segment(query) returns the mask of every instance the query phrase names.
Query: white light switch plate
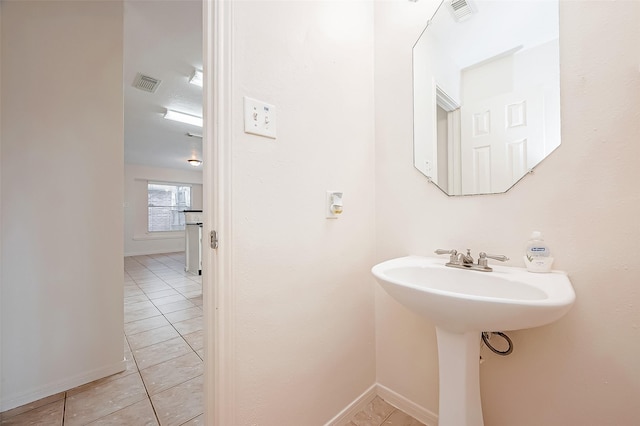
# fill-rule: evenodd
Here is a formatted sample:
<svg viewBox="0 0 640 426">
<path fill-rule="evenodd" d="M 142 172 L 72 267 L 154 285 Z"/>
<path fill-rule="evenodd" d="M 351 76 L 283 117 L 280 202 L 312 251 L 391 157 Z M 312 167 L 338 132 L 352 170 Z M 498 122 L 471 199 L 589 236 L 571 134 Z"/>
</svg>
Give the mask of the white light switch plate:
<svg viewBox="0 0 640 426">
<path fill-rule="evenodd" d="M 244 119 L 245 133 L 248 133 L 276 139 L 276 111 L 275 106 L 247 97 L 244 97 Z"/>
</svg>

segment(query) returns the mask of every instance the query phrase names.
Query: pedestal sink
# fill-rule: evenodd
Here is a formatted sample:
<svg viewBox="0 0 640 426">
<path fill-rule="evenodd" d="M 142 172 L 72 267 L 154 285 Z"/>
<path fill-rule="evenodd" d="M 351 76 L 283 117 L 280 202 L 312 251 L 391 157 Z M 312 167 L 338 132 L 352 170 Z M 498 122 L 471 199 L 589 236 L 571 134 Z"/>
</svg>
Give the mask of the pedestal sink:
<svg viewBox="0 0 640 426">
<path fill-rule="evenodd" d="M 444 259 L 416 256 L 410 256 L 382 262 L 372 268 L 372 273 L 387 293 L 409 309 L 431 321 L 436 327 L 439 361 L 439 426 L 483 426 L 479 380 L 479 356 L 481 331 L 504 331 L 531 328 L 551 323 L 562 317 L 571 307 L 575 299 L 575 293 L 566 274 L 558 271 L 542 274 L 530 273 L 522 268 L 493 266 L 493 273 L 444 267 Z"/>
</svg>

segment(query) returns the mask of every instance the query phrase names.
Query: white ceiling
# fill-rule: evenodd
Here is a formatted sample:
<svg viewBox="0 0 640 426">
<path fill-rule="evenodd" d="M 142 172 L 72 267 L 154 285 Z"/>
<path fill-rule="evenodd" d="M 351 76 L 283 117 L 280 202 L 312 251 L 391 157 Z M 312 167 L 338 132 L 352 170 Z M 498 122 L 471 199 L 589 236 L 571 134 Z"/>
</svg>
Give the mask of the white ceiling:
<svg viewBox="0 0 640 426">
<path fill-rule="evenodd" d="M 455 22 L 448 6 L 443 4 L 430 22 L 426 30 L 436 38 L 441 46 L 445 46 L 449 57 L 454 59 L 461 69 L 468 67 L 509 51 L 519 46 L 524 50 L 557 39 L 559 35 L 558 0 L 516 0 L 512 1 L 496 0 L 468 0 L 475 12 L 469 19 L 461 22 Z"/>
<path fill-rule="evenodd" d="M 167 108 L 202 117 L 202 89 L 187 82 L 195 68 L 202 69 L 202 4 L 200 0 L 163 1 L 151 0 L 124 0 L 124 139 L 125 163 L 194 170 L 186 161 L 191 158 L 202 159 L 202 142 L 200 138 L 188 137 L 187 133 L 202 134 L 202 128 L 169 120 L 162 118 Z M 131 87 L 138 72 L 162 80 L 154 94 Z"/>
</svg>

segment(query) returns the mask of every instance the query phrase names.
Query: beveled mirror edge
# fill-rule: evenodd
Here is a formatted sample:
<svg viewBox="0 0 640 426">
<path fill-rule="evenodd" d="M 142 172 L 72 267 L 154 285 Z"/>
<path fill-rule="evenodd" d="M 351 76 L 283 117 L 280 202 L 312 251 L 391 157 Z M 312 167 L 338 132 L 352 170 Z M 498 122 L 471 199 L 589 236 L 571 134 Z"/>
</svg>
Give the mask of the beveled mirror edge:
<svg viewBox="0 0 640 426">
<path fill-rule="evenodd" d="M 529 170 L 508 188 L 504 191 L 500 192 L 488 192 L 484 193 L 462 194 L 449 194 L 430 178 L 414 165 L 414 169 L 420 173 L 422 177 L 426 178 L 428 183 L 436 187 L 440 192 L 448 197 L 462 197 L 479 196 L 483 196 L 500 195 L 505 194 L 528 176 L 535 174 L 536 169 L 542 164 L 546 162 L 549 158 L 550 154 L 554 153 L 556 150 L 560 149 L 561 145 L 553 149 L 549 154 L 549 155 L 542 160 L 532 168 Z"/>
</svg>

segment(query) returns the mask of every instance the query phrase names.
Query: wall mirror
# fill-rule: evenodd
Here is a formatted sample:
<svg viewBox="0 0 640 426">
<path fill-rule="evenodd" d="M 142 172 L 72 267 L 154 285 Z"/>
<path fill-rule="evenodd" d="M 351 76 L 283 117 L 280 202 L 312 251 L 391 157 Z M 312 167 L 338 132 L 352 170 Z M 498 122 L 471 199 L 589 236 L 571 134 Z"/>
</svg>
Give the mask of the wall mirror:
<svg viewBox="0 0 640 426">
<path fill-rule="evenodd" d="M 468 195 L 506 192 L 560 145 L 559 21 L 557 0 L 521 0 L 517 1 L 491 0 L 443 0 L 413 48 L 414 118 L 414 166 L 448 195 Z"/>
</svg>

